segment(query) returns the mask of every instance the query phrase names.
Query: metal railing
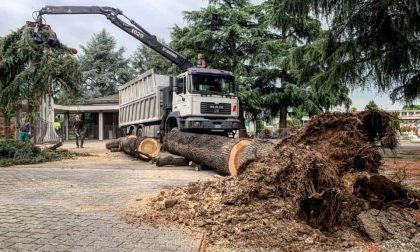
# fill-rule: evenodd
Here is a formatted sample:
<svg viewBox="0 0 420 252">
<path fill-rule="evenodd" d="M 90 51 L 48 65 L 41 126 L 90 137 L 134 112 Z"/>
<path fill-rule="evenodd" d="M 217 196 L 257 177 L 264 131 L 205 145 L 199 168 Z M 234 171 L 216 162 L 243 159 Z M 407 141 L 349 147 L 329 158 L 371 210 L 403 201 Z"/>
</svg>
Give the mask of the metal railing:
<svg viewBox="0 0 420 252">
<path fill-rule="evenodd" d="M 34 143 L 36 144 L 49 143 L 56 143 L 62 140 L 59 134 L 58 135 L 56 131 L 54 128 L 54 124 L 53 122 L 49 122 L 42 119 L 37 119 L 31 126 L 31 139 L 32 137 Z"/>
</svg>

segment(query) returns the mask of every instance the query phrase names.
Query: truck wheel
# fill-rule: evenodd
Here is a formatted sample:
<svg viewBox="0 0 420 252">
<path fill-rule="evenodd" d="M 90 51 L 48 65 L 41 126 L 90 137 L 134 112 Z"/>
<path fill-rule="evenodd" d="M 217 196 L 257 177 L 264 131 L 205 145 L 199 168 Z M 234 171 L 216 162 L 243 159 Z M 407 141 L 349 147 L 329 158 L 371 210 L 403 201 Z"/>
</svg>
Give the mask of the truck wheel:
<svg viewBox="0 0 420 252">
<path fill-rule="evenodd" d="M 136 133 L 137 137 L 142 137 L 144 133 L 143 130 L 143 128 L 141 127 L 139 127 Z"/>
<path fill-rule="evenodd" d="M 172 118 L 170 119 L 166 122 L 165 129 L 165 133 L 168 133 L 175 129 L 178 130 L 178 127 L 176 119 Z"/>
</svg>

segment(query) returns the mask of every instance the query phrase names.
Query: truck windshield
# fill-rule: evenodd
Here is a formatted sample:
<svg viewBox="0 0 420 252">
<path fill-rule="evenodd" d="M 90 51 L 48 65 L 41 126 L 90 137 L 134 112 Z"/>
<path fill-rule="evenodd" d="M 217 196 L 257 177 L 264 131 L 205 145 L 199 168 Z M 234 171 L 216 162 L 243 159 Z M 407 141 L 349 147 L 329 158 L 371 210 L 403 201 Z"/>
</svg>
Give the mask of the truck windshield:
<svg viewBox="0 0 420 252">
<path fill-rule="evenodd" d="M 236 96 L 236 92 L 234 82 L 234 77 L 225 76 L 203 75 L 199 75 L 195 74 L 197 75 L 192 75 L 192 83 L 190 93 L 211 94 L 218 94 L 225 95 Z"/>
</svg>

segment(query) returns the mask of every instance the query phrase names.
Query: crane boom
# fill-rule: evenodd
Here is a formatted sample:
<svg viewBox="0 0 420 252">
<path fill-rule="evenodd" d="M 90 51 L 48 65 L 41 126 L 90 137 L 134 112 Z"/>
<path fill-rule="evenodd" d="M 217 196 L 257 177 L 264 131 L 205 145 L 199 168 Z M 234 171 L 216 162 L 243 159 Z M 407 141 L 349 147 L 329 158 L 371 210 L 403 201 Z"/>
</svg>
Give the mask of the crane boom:
<svg viewBox="0 0 420 252">
<path fill-rule="evenodd" d="M 122 11 L 115 8 L 103 6 L 44 6 L 38 13 L 37 22 L 40 27 L 42 24 L 42 16 L 47 14 L 50 15 L 54 15 L 85 14 L 100 14 L 106 16 L 112 23 L 149 47 L 173 63 L 176 64 L 181 71 L 185 71 L 194 66 L 186 58 L 159 42 L 155 36 L 151 34 L 141 26 L 133 20 L 124 15 Z M 119 18 L 120 15 L 126 18 L 132 24 L 130 25 Z"/>
</svg>

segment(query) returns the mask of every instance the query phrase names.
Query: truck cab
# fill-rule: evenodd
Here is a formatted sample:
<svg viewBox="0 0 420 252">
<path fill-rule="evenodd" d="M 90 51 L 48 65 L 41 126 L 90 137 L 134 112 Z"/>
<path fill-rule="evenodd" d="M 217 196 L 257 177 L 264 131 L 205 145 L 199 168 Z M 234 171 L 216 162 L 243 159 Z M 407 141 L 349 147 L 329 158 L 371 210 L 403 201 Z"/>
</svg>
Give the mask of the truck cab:
<svg viewBox="0 0 420 252">
<path fill-rule="evenodd" d="M 172 87 L 172 110 L 167 117 L 165 125 L 165 133 L 175 128 L 182 131 L 197 132 L 203 132 L 227 135 L 240 128 L 240 121 L 237 119 L 239 115 L 239 104 L 237 96 L 237 86 L 235 83 L 234 76 L 231 72 L 222 70 L 202 68 L 190 68 L 185 72 L 177 76 Z"/>
</svg>

